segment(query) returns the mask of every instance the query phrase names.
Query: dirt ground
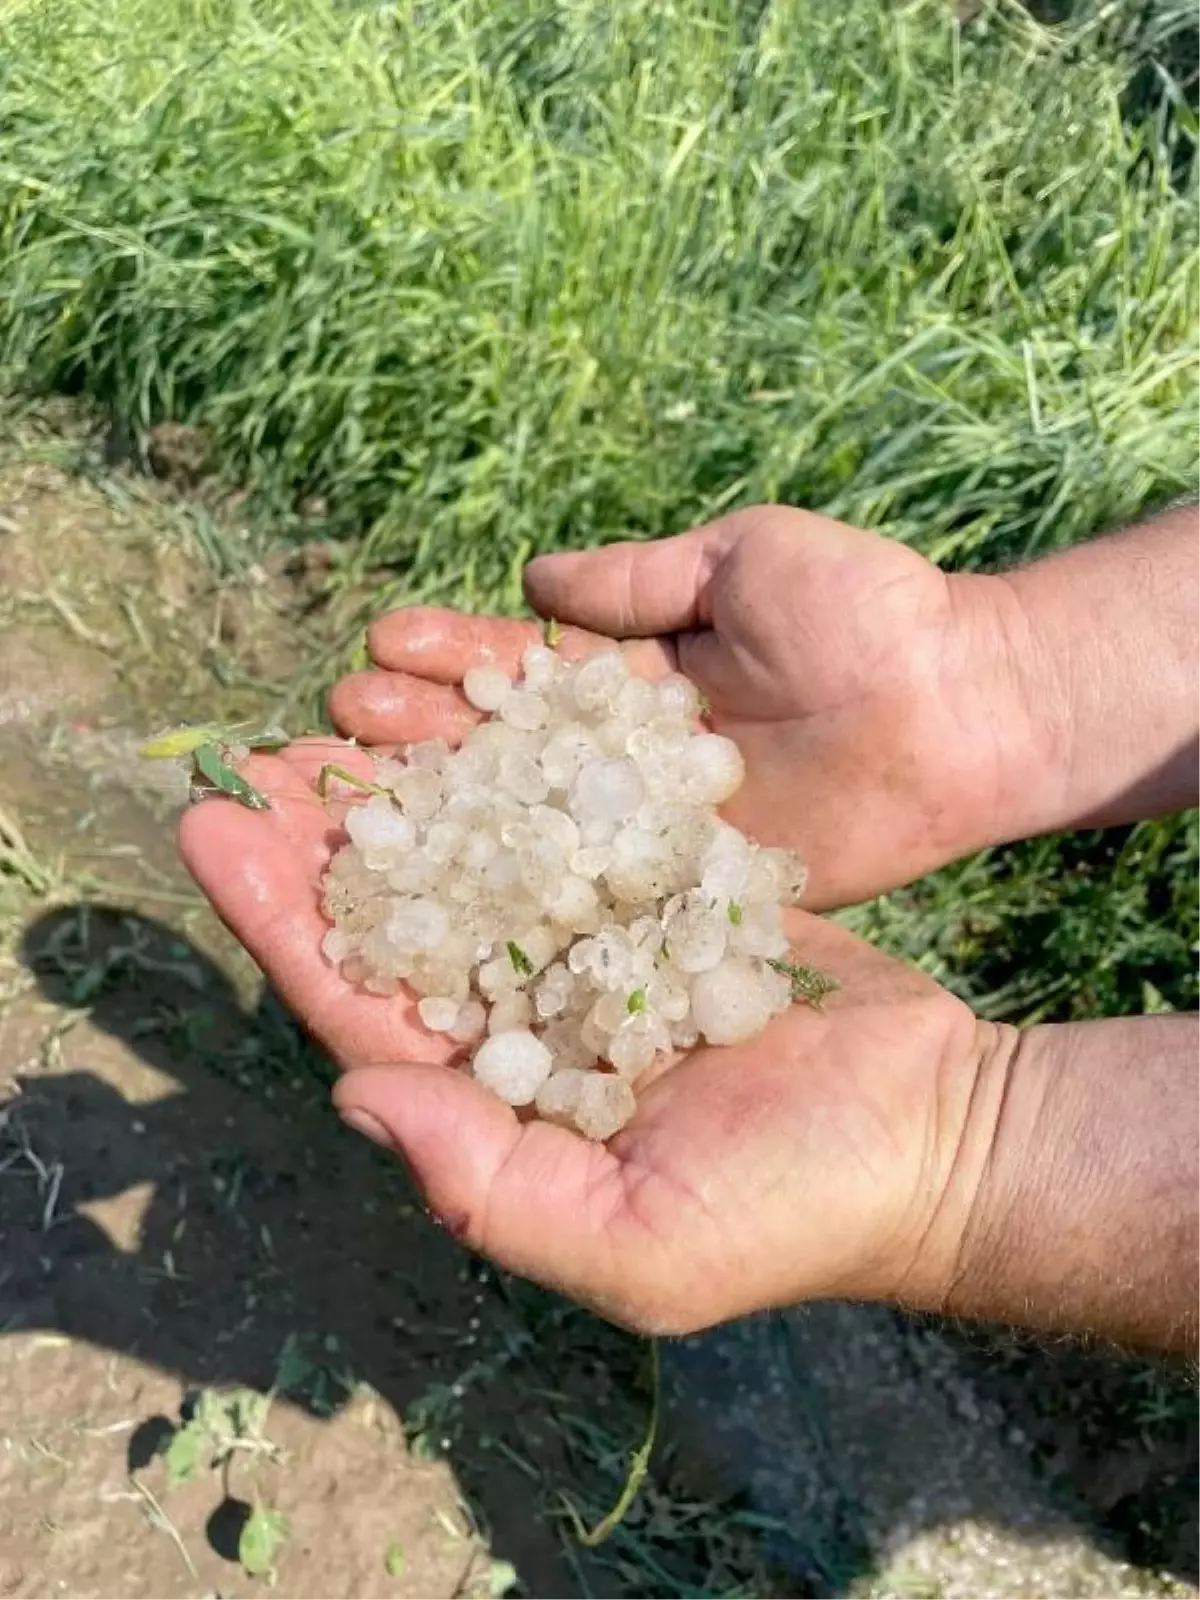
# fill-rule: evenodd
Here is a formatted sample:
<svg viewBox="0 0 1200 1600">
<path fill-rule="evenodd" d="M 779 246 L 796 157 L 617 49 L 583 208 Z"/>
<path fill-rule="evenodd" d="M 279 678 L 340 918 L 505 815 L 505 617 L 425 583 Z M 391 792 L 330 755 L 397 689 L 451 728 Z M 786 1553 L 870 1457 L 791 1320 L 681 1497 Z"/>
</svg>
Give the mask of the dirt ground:
<svg viewBox="0 0 1200 1600">
<path fill-rule="evenodd" d="M 1076 1351 L 1048 1351 L 836 1305 L 749 1322 L 665 1351 L 668 1424 L 651 1483 L 625 1527 L 596 1553 L 580 1549 L 563 1518 L 564 1492 L 592 1519 L 614 1499 L 647 1410 L 639 1343 L 463 1254 L 424 1214 L 400 1171 L 328 1115 L 327 1071 L 205 908 L 175 862 L 171 829 L 180 789 L 132 761 L 139 739 L 176 721 L 286 714 L 297 663 L 326 653 L 341 624 L 320 605 L 321 559 L 273 560 L 236 522 L 105 461 L 73 423 L 25 417 L 0 452 L 0 1594 L 143 1596 L 335 1596 L 867 1594 L 1094 1595 L 1195 1594 L 1195 1398 L 1179 1375 Z"/>
</svg>

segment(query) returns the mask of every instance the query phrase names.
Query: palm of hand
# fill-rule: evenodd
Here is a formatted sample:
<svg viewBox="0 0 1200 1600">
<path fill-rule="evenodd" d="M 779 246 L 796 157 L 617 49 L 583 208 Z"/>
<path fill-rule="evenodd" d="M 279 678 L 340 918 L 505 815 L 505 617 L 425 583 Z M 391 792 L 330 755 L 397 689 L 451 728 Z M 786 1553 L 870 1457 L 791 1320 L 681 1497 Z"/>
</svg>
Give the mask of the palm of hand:
<svg viewBox="0 0 1200 1600">
<path fill-rule="evenodd" d="M 929 1170 L 946 1093 L 957 1101 L 958 1066 L 972 1054 L 975 1027 L 969 1013 L 932 983 L 869 949 L 840 928 L 798 912 L 795 935 L 805 958 L 833 973 L 843 986 L 820 1013 L 798 1006 L 746 1048 L 697 1051 L 645 1089 L 634 1123 L 607 1148 L 588 1144 L 561 1129 L 525 1122 L 464 1076 L 446 1069 L 446 1041 L 422 1029 L 411 1006 L 353 990 L 321 957 L 317 884 L 339 834 L 311 787 L 331 745 L 315 739 L 275 756 L 255 756 L 248 775 L 273 801 L 267 814 L 212 800 L 187 814 L 180 832 L 184 858 L 224 919 L 262 965 L 280 993 L 347 1074 L 334 1094 L 343 1111 L 368 1113 L 406 1157 L 433 1209 L 459 1236 L 503 1265 L 570 1293 L 617 1320 L 662 1331 L 695 1327 L 759 1306 L 822 1292 L 858 1293 L 905 1277 L 938 1192 Z"/>
</svg>

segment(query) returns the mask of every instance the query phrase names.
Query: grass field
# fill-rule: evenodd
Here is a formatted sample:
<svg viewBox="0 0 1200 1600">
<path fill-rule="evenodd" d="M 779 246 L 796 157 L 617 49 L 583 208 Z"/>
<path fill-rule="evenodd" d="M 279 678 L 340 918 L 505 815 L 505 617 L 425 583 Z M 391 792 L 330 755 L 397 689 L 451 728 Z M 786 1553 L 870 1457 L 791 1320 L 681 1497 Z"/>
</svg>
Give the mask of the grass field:
<svg viewBox="0 0 1200 1600">
<path fill-rule="evenodd" d="M 883 530 L 949 565 L 993 568 L 1081 538 L 1196 492 L 1198 291 L 1194 4 L 1061 0 L 1051 28 L 1005 0 L 660 0 L 398 0 L 0 0 L 0 396 L 77 395 L 138 453 L 164 420 L 202 429 L 216 480 L 245 494 L 253 539 L 216 573 L 231 590 L 278 537 L 340 542 L 325 607 L 307 613 L 297 680 L 306 696 L 358 630 L 368 574 L 375 607 L 422 600 L 513 611 L 530 552 L 675 531 L 738 504 L 784 499 Z M 1022 1020 L 1195 1006 L 1199 835 L 1193 812 L 1180 819 L 992 851 L 847 917 L 963 994 L 984 1014 Z M 0 947 L 56 888 L 21 835 L 0 832 Z M 117 665 L 178 686 L 194 638 L 165 607 L 166 668 L 140 634 Z M 154 538 L 187 528 L 189 557 L 220 556 L 221 519 L 181 501 Z M 630 1544 L 620 1592 L 675 1592 Z M 747 1592 L 723 1543 L 697 1563 L 721 1593 Z M 119 636 L 120 608 L 88 623 L 55 614 L 76 645 Z M 133 493 L 91 463 L 89 483 L 112 501 Z M 644 1525 L 682 1540 L 655 1500 Z M 564 1333 L 564 1371 L 576 1367 L 582 1334 Z M 196 1055 L 193 1094 L 208 1093 Z"/>
<path fill-rule="evenodd" d="M 529 549 L 671 530 L 741 501 L 783 498 L 886 529 L 940 558 L 975 563 L 1034 553 L 1191 489 L 1194 467 L 1195 228 L 1189 135 L 1161 118 L 1162 92 L 1131 122 L 1121 107 L 1131 68 L 1110 25 L 1051 35 L 1003 5 L 959 29 L 943 0 L 894 5 L 698 3 L 537 5 L 514 0 L 364 7 L 323 0 L 82 0 L 65 6 L 5 0 L 0 93 L 0 351 L 32 383 L 87 389 L 136 430 L 173 417 L 211 428 L 223 465 L 282 512 L 308 494 L 327 498 L 334 526 L 403 568 L 407 592 L 482 605 L 511 603 Z"/>
</svg>

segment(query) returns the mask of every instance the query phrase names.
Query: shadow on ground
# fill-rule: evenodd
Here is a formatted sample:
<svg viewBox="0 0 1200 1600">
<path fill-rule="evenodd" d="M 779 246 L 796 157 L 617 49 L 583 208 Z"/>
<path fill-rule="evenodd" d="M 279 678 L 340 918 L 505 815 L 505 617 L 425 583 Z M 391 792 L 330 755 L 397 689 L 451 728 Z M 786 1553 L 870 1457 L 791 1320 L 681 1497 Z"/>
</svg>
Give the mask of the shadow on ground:
<svg viewBox="0 0 1200 1600">
<path fill-rule="evenodd" d="M 1112 1360 L 970 1340 L 873 1310 L 835 1306 L 740 1325 L 669 1351 L 670 1440 L 665 1473 L 603 1556 L 581 1566 L 554 1513 L 561 1488 L 602 1512 L 642 1417 L 636 1342 L 468 1257 L 423 1214 L 400 1169 L 339 1126 L 327 1109 L 325 1068 L 271 998 L 248 1014 L 217 966 L 170 928 L 129 910 L 92 905 L 49 911 L 28 928 L 22 953 L 48 1002 L 87 1022 L 87 1048 L 56 1065 L 46 1054 L 22 1073 L 0 1156 L 0 1330 L 41 1329 L 133 1356 L 177 1376 L 186 1387 L 283 1384 L 294 1403 L 321 1417 L 338 1413 L 364 1381 L 402 1414 L 411 1451 L 448 1457 L 483 1527 L 531 1593 L 873 1593 L 874 1575 L 901 1560 L 896 1593 L 1111 1593 L 1114 1569 L 1100 1551 L 1195 1579 L 1195 1404 L 1173 1378 Z M 180 1419 L 148 1413 L 132 1438 L 130 1466 L 144 1465 Z M 207 1536 L 220 1555 L 235 1553 L 245 1505 L 215 1504 Z M 993 1587 L 1015 1543 L 1038 1553 L 1040 1579 Z M 963 1527 L 1000 1542 L 962 1569 Z M 1055 1571 L 1070 1558 L 1071 1588 L 1056 1587 Z M 120 1045 L 120 1071 L 105 1056 L 105 1041 Z"/>
<path fill-rule="evenodd" d="M 86 1037 L 61 1041 L 68 1069 L 36 1067 L 19 1077 L 0 1198 L 0 1230 L 5 1240 L 0 1329 L 40 1328 L 133 1356 L 175 1375 L 191 1390 L 229 1384 L 267 1390 L 282 1379 L 290 1400 L 318 1417 L 337 1414 L 364 1381 L 405 1416 L 410 1447 L 423 1457 L 449 1454 L 468 1441 L 464 1488 L 484 1485 L 485 1526 L 516 1568 L 552 1589 L 563 1576 L 552 1531 L 531 1521 L 523 1456 L 537 1425 L 504 1375 L 529 1363 L 543 1317 L 568 1314 L 510 1287 L 455 1247 L 418 1208 L 402 1172 L 340 1127 L 327 1108 L 323 1065 L 271 999 L 249 1015 L 217 966 L 167 926 L 119 907 L 81 906 L 50 912 L 28 930 L 23 951 L 54 1007 L 87 1009 Z M 130 1442 L 130 1467 L 144 1465 L 180 1419 L 149 1416 Z M 233 1507 L 208 1528 L 212 1547 L 229 1554 Z M 567 1471 L 552 1429 L 536 1453 L 546 1470 Z M 517 1465 L 493 1450 L 508 1432 Z"/>
</svg>

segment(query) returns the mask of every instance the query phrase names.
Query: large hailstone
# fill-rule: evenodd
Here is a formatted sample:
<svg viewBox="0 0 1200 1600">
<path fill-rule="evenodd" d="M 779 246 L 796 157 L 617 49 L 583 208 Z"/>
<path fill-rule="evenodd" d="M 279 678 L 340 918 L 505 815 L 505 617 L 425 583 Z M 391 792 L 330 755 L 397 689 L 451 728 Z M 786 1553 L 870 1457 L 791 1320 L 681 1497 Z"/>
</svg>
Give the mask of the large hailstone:
<svg viewBox="0 0 1200 1600">
<path fill-rule="evenodd" d="M 735 742 L 699 724 L 700 699 L 694 686 L 677 674 L 653 684 L 630 676 L 615 648 L 573 665 L 540 644 L 525 651 L 519 682 L 490 660 L 472 666 L 463 679 L 464 698 L 485 717 L 457 749 L 433 739 L 374 761 L 375 793 L 351 806 L 344 820 L 348 839 L 324 875 L 322 908 L 331 925 L 321 948 L 348 980 L 382 996 L 414 991 L 419 1024 L 466 1054 L 475 1080 L 509 1104 L 599 1141 L 610 1138 L 633 1117 L 637 1082 L 679 1050 L 750 1041 L 792 1002 L 781 906 L 796 902 L 805 882 L 802 864 L 788 851 L 759 847 L 716 815 L 742 782 L 745 768 Z"/>
</svg>

